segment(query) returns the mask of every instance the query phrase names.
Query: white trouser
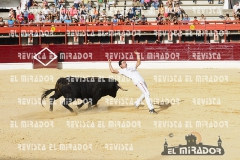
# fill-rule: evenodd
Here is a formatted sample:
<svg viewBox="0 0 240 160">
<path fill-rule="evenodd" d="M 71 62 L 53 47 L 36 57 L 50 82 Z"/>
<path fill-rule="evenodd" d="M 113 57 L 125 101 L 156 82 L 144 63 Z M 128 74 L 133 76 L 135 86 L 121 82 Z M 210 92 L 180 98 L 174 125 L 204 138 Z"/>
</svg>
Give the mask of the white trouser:
<svg viewBox="0 0 240 160">
<path fill-rule="evenodd" d="M 146 84 L 145 82 L 138 82 L 136 86 L 141 90 L 143 94 L 140 96 L 141 97 L 136 100 L 138 101 L 136 102 L 141 103 L 141 101 L 145 98 L 147 105 L 150 111 L 151 110 L 155 108 L 153 106 L 150 99 L 150 95 Z"/>
</svg>

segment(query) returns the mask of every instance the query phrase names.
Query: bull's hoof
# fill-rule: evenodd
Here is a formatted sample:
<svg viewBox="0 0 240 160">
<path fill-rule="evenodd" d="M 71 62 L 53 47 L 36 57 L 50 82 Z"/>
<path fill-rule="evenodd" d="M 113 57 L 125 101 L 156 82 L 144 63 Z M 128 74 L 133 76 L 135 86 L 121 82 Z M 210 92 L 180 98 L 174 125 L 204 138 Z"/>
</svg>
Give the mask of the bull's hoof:
<svg viewBox="0 0 240 160">
<path fill-rule="evenodd" d="M 50 109 L 48 110 L 52 112 L 53 110 L 54 109 Z"/>
</svg>

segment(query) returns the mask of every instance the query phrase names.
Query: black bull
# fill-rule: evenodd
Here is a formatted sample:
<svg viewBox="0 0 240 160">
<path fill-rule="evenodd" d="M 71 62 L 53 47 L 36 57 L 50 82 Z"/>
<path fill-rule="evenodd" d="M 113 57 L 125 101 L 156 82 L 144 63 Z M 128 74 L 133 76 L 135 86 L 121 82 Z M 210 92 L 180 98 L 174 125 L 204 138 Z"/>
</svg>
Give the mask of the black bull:
<svg viewBox="0 0 240 160">
<path fill-rule="evenodd" d="M 99 100 L 103 97 L 108 95 L 114 98 L 116 97 L 117 92 L 119 88 L 124 91 L 128 91 L 124 89 L 119 85 L 119 82 L 114 79 L 107 78 L 91 77 L 85 78 L 72 77 L 68 77 L 64 78 L 59 78 L 57 81 L 54 89 L 45 90 L 41 97 L 41 104 L 44 99 L 53 91 L 55 91 L 55 94 L 50 97 L 50 111 L 53 111 L 53 102 L 62 96 L 65 98 L 63 105 L 66 108 L 71 112 L 73 112 L 72 108 L 67 105 L 77 99 L 85 100 L 81 104 L 77 105 L 79 109 L 80 108 L 84 105 L 85 102 L 88 102 L 88 108 L 91 108 L 92 105 L 96 105 Z"/>
</svg>

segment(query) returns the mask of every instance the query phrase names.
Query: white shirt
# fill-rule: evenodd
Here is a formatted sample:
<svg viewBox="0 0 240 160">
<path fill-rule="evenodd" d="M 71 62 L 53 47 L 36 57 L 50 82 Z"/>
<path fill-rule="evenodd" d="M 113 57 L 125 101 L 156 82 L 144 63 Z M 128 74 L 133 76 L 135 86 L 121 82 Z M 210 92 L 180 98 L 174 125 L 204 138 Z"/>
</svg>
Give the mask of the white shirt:
<svg viewBox="0 0 240 160">
<path fill-rule="evenodd" d="M 237 6 L 238 5 L 234 5 L 233 8 L 234 12 L 238 12 L 237 11 L 240 7 L 239 5 Z"/>
<path fill-rule="evenodd" d="M 43 9 L 42 10 L 43 14 L 46 14 L 44 15 L 49 14 L 50 10 L 47 8 L 48 9 L 45 8 Z"/>
<path fill-rule="evenodd" d="M 131 67 L 117 70 L 119 71 L 119 74 L 121 74 L 131 79 L 136 86 L 139 82 L 144 82 L 144 80 L 139 73 L 136 68 L 136 66 L 133 67 Z"/>
<path fill-rule="evenodd" d="M 74 0 L 74 3 L 80 3 L 80 0 Z"/>
</svg>

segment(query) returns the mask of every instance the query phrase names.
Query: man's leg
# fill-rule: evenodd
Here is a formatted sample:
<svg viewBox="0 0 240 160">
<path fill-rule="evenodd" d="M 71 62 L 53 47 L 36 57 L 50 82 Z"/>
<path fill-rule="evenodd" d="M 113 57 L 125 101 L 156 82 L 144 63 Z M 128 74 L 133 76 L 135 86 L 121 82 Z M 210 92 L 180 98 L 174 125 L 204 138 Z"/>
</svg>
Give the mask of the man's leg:
<svg viewBox="0 0 240 160">
<path fill-rule="evenodd" d="M 137 109 L 143 100 L 144 100 L 145 96 L 143 93 L 134 103 L 134 104 Z"/>
<path fill-rule="evenodd" d="M 145 82 L 139 82 L 137 85 L 140 90 L 141 90 L 144 95 L 147 105 L 149 109 L 149 110 L 153 110 L 154 108 L 152 104 L 150 99 L 150 95 Z"/>
</svg>

